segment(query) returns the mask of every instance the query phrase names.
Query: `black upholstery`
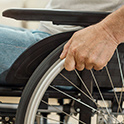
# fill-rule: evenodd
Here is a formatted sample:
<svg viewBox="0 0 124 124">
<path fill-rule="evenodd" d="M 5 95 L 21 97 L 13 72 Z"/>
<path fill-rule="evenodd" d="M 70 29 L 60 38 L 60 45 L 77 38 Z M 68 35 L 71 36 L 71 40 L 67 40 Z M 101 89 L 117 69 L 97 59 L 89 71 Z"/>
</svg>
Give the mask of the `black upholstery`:
<svg viewBox="0 0 124 124">
<path fill-rule="evenodd" d="M 0 84 L 3 85 L 7 85 L 6 78 L 7 75 L 9 71 L 9 69 L 0 74 Z"/>
<path fill-rule="evenodd" d="M 73 32 L 62 33 L 55 35 L 51 36 L 40 41 L 29 48 L 19 56 L 17 60 L 16 60 L 8 71 L 1 74 L 0 77 L 3 77 L 0 80 L 0 85 L 3 86 L 25 86 L 25 85 L 29 78 L 36 68 L 48 54 L 61 44 L 69 39 L 74 32 L 72 31 Z"/>
</svg>

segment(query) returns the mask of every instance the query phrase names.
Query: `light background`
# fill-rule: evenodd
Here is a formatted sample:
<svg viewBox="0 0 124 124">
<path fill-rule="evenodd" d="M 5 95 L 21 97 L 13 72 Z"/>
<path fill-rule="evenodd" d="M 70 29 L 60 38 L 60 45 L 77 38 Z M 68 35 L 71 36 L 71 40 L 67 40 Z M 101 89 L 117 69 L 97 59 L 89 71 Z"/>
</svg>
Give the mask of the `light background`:
<svg viewBox="0 0 124 124">
<path fill-rule="evenodd" d="M 0 24 L 1 24 L 12 26 L 19 27 L 24 27 L 30 29 L 36 29 L 38 26 L 39 22 L 28 22 L 30 21 L 26 22 L 18 21 L 16 20 L 4 17 L 2 17 L 2 12 L 7 9 L 12 8 L 44 8 L 48 2 L 50 0 L 0 0 Z"/>
</svg>

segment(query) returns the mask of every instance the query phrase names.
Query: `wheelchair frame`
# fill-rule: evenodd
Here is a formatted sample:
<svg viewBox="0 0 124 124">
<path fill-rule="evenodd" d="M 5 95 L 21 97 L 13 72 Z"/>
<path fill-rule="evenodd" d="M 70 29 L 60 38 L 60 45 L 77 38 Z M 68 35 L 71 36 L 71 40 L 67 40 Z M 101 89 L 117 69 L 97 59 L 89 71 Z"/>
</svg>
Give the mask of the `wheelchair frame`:
<svg viewBox="0 0 124 124">
<path fill-rule="evenodd" d="M 4 81 L 6 80 L 7 84 L 5 85 L 1 85 L 0 91 L 0 95 L 5 96 L 21 96 L 21 95 L 26 84 L 26 83 L 40 63 L 56 48 L 63 43 L 69 39 L 75 31 L 71 31 L 71 32 L 62 33 L 51 36 L 40 41 L 32 46 L 23 53 L 20 56 L 11 67 L 7 73 L 5 79 L 4 77 Z M 51 21 L 55 24 L 60 24 L 83 26 L 85 27 L 96 23 L 100 21 L 108 15 L 110 13 L 105 13 L 99 12 L 101 13 L 94 12 L 68 11 L 64 10 L 62 11 L 54 10 L 28 9 L 10 9 L 3 12 L 3 16 L 10 17 L 19 20 L 26 20 L 41 21 L 39 20 L 47 21 Z M 47 97 L 51 98 L 55 97 L 60 98 L 59 102 L 61 106 L 62 105 L 64 110 L 68 113 L 70 112 L 70 109 L 68 109 L 68 104 L 67 106 L 63 105 L 63 101 L 61 100 L 65 97 L 63 95 L 57 96 L 56 96 L 56 92 L 50 89 L 48 94 L 50 95 L 46 95 L 45 101 L 48 101 Z M 108 92 L 103 94 L 105 98 L 110 100 L 114 103 L 115 101 L 114 96 L 112 93 Z M 73 91 L 72 89 L 72 95 L 74 95 L 84 101 L 87 101 L 87 98 L 83 97 L 80 96 L 75 89 Z M 100 86 L 103 91 L 106 86 L 106 91 L 107 91 L 111 90 L 110 85 L 107 85 L 107 81 L 103 87 L 103 82 L 101 82 Z M 94 96 L 96 100 L 101 99 L 96 89 L 94 89 Z M 80 73 L 81 77 L 85 77 L 85 75 L 89 73 L 85 69 L 85 73 L 83 72 Z M 123 53 L 123 45 L 119 45 L 119 52 Z M 91 91 L 93 90 L 91 86 L 91 82 L 90 78 L 88 78 L 89 82 L 89 86 Z M 42 104 L 40 107 L 41 109 L 46 108 L 48 108 L 48 106 Z M 97 77 L 101 77 L 101 73 L 97 72 L 93 72 L 99 76 Z M 2 109 L 0 104 L 0 107 L 1 113 L 8 107 L 3 108 Z M 115 82 L 115 86 L 119 87 L 122 85 Z M 117 109 L 116 104 L 113 104 L 113 110 Z M 64 116 L 60 113 L 61 117 L 60 121 L 63 121 Z M 21 124 L 22 124 L 19 119 L 18 121 L 17 119 L 16 124 Z M 78 104 L 74 106 L 76 111 L 78 109 L 76 106 L 81 106 Z M 62 81 L 62 80 L 59 76 L 57 79 L 58 81 Z M 15 108 L 11 110 L 11 112 L 15 111 L 16 106 Z M 115 57 L 113 57 L 112 61 L 115 61 Z M 31 62 L 30 65 L 29 64 L 27 68 L 27 63 L 28 63 Z M 57 85 L 55 81 L 52 84 Z M 66 82 L 63 86 L 67 86 Z M 46 52 L 46 47 L 49 48 Z M 76 85 L 82 85 L 77 83 L 76 83 Z M 46 115 L 44 113 L 45 116 L 50 112 L 47 112 Z M 8 124 L 9 121 L 4 122 Z M 119 79 L 115 79 L 120 81 L 120 76 Z M 82 108 L 82 109 L 87 110 L 86 108 Z M 19 70 L 18 67 L 22 67 Z M 103 75 L 104 73 L 104 69 L 102 73 Z M 21 116 L 18 113 L 17 116 Z M 91 123 L 88 120 L 87 123 Z M 35 51 L 34 55 L 32 53 Z M 71 92 L 71 91 L 65 91 L 67 92 Z M 45 121 L 44 119 L 44 123 L 46 123 Z M 104 79 L 104 77 L 101 78 Z M 53 92 L 53 94 L 50 93 Z M 28 87 L 27 85 L 26 88 Z M 85 89 L 84 90 L 86 93 Z"/>
</svg>

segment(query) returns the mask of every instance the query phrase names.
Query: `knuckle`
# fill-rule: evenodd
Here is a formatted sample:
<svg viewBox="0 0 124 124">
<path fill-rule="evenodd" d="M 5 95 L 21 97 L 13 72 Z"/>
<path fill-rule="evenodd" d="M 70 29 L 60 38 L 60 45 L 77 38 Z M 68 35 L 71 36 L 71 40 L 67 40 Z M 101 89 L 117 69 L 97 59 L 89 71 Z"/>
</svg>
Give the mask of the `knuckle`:
<svg viewBox="0 0 124 124">
<path fill-rule="evenodd" d="M 77 68 L 77 67 L 75 68 L 79 71 L 81 71 L 85 68 Z"/>
<path fill-rule="evenodd" d="M 80 69 L 80 65 L 78 63 L 76 66 L 76 69 Z"/>
<path fill-rule="evenodd" d="M 103 67 L 102 66 L 98 66 L 98 65 L 93 69 L 97 70 L 101 70 Z"/>
<path fill-rule="evenodd" d="M 91 70 L 92 68 L 92 66 L 87 66 L 85 67 L 87 70 Z"/>
<path fill-rule="evenodd" d="M 96 57 L 95 56 L 93 57 L 88 58 L 87 63 L 91 64 L 95 64 L 96 62 Z"/>
<path fill-rule="evenodd" d="M 73 68 L 71 68 L 67 66 L 65 66 L 65 68 L 67 71 L 71 71 L 75 69 Z"/>
<path fill-rule="evenodd" d="M 84 64 L 87 58 L 87 54 L 83 53 L 85 54 L 81 54 L 80 51 L 76 58 L 77 66 L 79 66 L 83 64 L 83 62 Z"/>
<path fill-rule="evenodd" d="M 80 54 L 77 58 L 77 63 L 82 64 L 83 64 L 85 60 L 85 56 L 80 56 Z"/>
<path fill-rule="evenodd" d="M 103 69 L 103 67 L 94 67 L 94 69 L 98 71 Z"/>
<path fill-rule="evenodd" d="M 87 58 L 87 57 L 86 53 L 81 54 L 81 52 L 79 55 L 81 59 L 83 59 Z"/>
<path fill-rule="evenodd" d="M 71 47 L 70 50 L 71 53 L 74 54 L 76 53 L 77 49 L 76 47 Z"/>
<path fill-rule="evenodd" d="M 78 35 L 78 31 L 74 33 L 73 36 L 77 36 Z"/>
<path fill-rule="evenodd" d="M 71 65 L 71 61 L 70 63 L 66 58 L 64 65 L 64 67 L 67 71 L 71 71 L 75 69 L 74 65 L 72 63 Z"/>
<path fill-rule="evenodd" d="M 76 65 L 76 69 L 79 71 L 82 71 L 84 69 L 84 65 Z"/>
<path fill-rule="evenodd" d="M 100 61 L 95 64 L 96 66 L 95 65 L 95 70 L 99 70 L 104 69 L 102 68 L 106 65 L 104 61 Z"/>
<path fill-rule="evenodd" d="M 99 67 L 103 67 L 105 64 L 105 62 L 103 61 L 99 61 L 98 64 Z"/>
<path fill-rule="evenodd" d="M 79 58 L 84 61 L 85 60 L 89 59 L 88 58 L 87 53 L 85 52 L 83 53 L 79 53 Z"/>
<path fill-rule="evenodd" d="M 83 58 L 79 56 L 78 57 L 78 61 L 77 59 L 78 63 L 83 63 L 84 62 L 84 58 Z"/>
</svg>

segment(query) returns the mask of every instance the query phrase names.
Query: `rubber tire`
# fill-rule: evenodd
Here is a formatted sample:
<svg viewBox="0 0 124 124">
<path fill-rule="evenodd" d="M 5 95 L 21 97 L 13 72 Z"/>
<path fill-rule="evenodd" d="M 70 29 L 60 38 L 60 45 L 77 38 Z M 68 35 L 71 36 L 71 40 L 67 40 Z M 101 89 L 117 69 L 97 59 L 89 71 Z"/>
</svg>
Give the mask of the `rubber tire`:
<svg viewBox="0 0 124 124">
<path fill-rule="evenodd" d="M 48 69 L 58 60 L 62 50 L 65 43 L 64 43 L 61 45 L 50 54 L 46 58 L 37 68 L 29 80 L 26 86 L 23 91 L 19 105 L 17 110 L 16 117 L 16 122 L 14 123 L 19 124 L 24 124 L 25 116 L 29 102 L 33 93 L 33 92 L 38 84 L 39 81 Z"/>
</svg>

